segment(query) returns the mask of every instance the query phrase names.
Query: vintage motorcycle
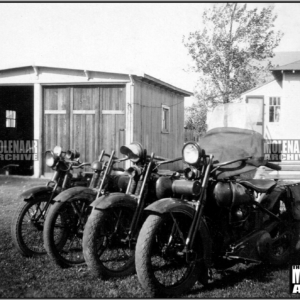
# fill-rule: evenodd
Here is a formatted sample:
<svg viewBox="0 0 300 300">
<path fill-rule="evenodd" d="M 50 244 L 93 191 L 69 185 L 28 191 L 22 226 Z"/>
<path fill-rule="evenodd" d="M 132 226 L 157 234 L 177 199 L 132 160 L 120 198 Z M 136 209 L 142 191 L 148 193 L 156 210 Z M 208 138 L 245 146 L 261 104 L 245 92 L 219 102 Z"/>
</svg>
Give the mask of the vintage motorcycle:
<svg viewBox="0 0 300 300">
<path fill-rule="evenodd" d="M 55 171 L 50 181 L 45 185 L 31 188 L 19 195 L 19 199 L 20 203 L 13 216 L 11 224 L 11 234 L 13 242 L 16 247 L 21 254 L 28 257 L 32 256 L 45 254 L 46 252 L 43 245 L 43 228 L 47 212 L 55 196 L 61 192 L 71 187 L 78 186 L 87 186 L 91 177 L 86 174 L 82 175 L 80 172 L 76 178 L 72 174 L 72 170 L 85 167 L 89 163 L 80 163 L 79 158 L 80 154 L 74 150 L 62 151 L 61 146 L 55 146 L 53 151 L 46 151 L 45 154 L 46 165 Z"/>
<path fill-rule="evenodd" d="M 258 166 L 265 166 L 274 170 L 281 170 L 278 165 L 264 160 L 262 135 L 252 130 L 257 122 L 246 117 L 256 109 L 246 104 L 238 103 L 217 107 L 212 118 L 218 128 L 211 128 L 199 143 L 191 142 L 184 144 L 182 151 L 183 161 L 188 165 L 184 172 L 186 180 L 177 180 L 167 187 L 173 193 L 173 197 L 159 200 L 147 207 L 148 217 L 142 227 L 137 241 L 135 262 L 139 282 L 150 296 L 177 296 L 188 291 L 198 281 L 203 284 L 207 284 L 213 269 L 218 270 L 226 269 L 238 263 L 257 263 L 264 262 L 274 265 L 281 265 L 287 263 L 294 249 L 296 236 L 295 227 L 296 219 L 294 205 L 290 192 L 293 188 L 278 185 L 274 180 L 251 178 Z M 241 128 L 243 121 L 245 126 Z"/>
<path fill-rule="evenodd" d="M 152 153 L 150 157 L 140 143 L 134 143 L 120 148 L 121 153 L 127 156 L 134 165 L 125 171 L 129 176 L 129 182 L 126 181 L 127 188 L 125 193 L 113 193 L 100 197 L 92 203 L 93 210 L 87 221 L 84 231 L 83 238 L 83 252 L 86 263 L 93 274 L 102 278 L 127 276 L 135 271 L 134 257 L 135 247 L 137 236 L 143 220 L 143 210 L 146 205 L 160 198 L 168 196 L 162 192 L 165 179 L 170 180 L 181 177 L 178 172 L 170 171 L 158 171 L 159 166 L 181 160 L 181 157 L 176 159 L 168 160 L 162 157 L 156 156 Z M 125 183 L 119 182 L 120 187 Z M 122 181 L 127 178 L 121 178 Z"/>
<path fill-rule="evenodd" d="M 45 222 L 43 235 L 45 248 L 48 254 L 55 263 L 62 267 L 69 267 L 85 263 L 82 252 L 82 239 L 83 229 L 91 209 L 90 205 L 95 199 L 109 191 L 120 191 L 117 184 L 119 176 L 123 174 L 124 169 L 114 167 L 115 164 L 125 161 L 128 158 L 119 159 L 114 156 L 115 151 L 107 155 L 103 149 L 98 160 L 93 162 L 91 167 L 93 171 L 93 176 L 88 187 L 74 187 L 61 193 L 53 199 L 53 204 L 49 211 Z"/>
</svg>

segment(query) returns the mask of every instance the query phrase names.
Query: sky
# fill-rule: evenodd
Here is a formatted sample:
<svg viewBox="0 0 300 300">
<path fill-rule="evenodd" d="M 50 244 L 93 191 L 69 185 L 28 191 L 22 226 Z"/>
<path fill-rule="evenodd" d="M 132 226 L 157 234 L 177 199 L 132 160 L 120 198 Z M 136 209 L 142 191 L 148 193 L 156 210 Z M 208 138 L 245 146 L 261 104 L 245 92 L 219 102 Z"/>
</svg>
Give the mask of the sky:
<svg viewBox="0 0 300 300">
<path fill-rule="evenodd" d="M 212 3 L 0 3 L 0 69 L 34 64 L 39 65 L 85 69 L 91 70 L 132 73 L 143 72 L 180 88 L 193 92 L 198 75 L 188 71 L 192 62 L 183 43 L 183 36 L 202 28 L 201 17 L 204 9 L 212 5 Z M 270 3 L 248 3 L 249 7 L 261 7 L 267 5 L 274 5 L 274 11 L 278 16 L 275 25 L 275 30 L 279 29 L 285 34 L 275 52 L 300 51 L 300 3 Z"/>
</svg>

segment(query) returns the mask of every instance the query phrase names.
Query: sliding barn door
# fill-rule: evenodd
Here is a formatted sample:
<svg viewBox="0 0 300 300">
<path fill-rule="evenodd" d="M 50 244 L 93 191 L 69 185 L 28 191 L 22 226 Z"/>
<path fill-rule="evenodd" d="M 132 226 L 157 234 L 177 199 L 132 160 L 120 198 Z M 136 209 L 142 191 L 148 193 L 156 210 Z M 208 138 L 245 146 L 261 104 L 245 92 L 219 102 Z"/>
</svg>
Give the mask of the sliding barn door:
<svg viewBox="0 0 300 300">
<path fill-rule="evenodd" d="M 74 86 L 69 87 L 44 87 L 44 150 L 51 150 L 56 145 L 60 145 L 64 150 L 71 149 L 76 149 L 81 153 L 80 160 L 86 162 L 91 162 L 97 159 L 102 149 L 107 153 L 111 153 L 112 150 L 116 150 L 116 155 L 120 156 L 119 148 L 125 143 L 125 86 Z M 44 169 L 44 173 L 53 172 L 45 164 Z M 90 171 L 87 167 L 85 170 Z"/>
</svg>

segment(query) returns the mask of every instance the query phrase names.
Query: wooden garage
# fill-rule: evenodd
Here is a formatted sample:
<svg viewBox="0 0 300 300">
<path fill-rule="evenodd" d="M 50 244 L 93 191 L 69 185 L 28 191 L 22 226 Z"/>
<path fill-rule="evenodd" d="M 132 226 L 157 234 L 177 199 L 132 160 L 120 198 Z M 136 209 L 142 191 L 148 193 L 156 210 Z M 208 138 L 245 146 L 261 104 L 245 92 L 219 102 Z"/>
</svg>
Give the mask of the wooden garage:
<svg viewBox="0 0 300 300">
<path fill-rule="evenodd" d="M 3 114 L 0 126 L 0 133 L 11 121 L 15 126 L 14 131 L 19 132 L 23 130 L 22 137 L 28 139 L 31 135 L 37 144 L 37 160 L 32 161 L 34 177 L 38 177 L 51 171 L 43 165 L 43 152 L 57 145 L 61 145 L 64 149 L 77 149 L 81 154 L 81 161 L 94 161 L 103 148 L 107 153 L 115 149 L 118 156 L 120 146 L 135 141 L 140 142 L 149 152 L 153 151 L 158 155 L 174 158 L 181 155 L 181 150 L 184 140 L 184 98 L 193 94 L 145 74 L 111 73 L 107 72 L 39 66 L 26 66 L 21 67 L 0 70 L 0 104 L 1 111 L 7 111 L 14 116 L 15 121 L 7 120 Z M 10 109 L 8 96 L 1 92 L 8 87 L 13 90 L 21 86 L 31 88 L 33 92 L 31 96 L 24 97 L 19 93 L 17 97 L 18 104 L 16 109 Z M 28 120 L 32 119 L 33 126 L 22 126 L 19 117 L 23 111 L 27 112 Z M 5 140 L 16 140 L 11 131 L 6 130 Z M 179 163 L 171 166 L 177 168 Z M 31 109 L 29 103 L 33 103 Z"/>
</svg>

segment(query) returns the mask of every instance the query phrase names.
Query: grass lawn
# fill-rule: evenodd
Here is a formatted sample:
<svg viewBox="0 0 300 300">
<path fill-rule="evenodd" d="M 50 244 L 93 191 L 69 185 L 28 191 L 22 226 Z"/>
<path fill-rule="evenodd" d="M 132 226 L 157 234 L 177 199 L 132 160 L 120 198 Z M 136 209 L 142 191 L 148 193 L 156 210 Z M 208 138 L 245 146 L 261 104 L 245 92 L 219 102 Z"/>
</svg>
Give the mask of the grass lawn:
<svg viewBox="0 0 300 300">
<path fill-rule="evenodd" d="M 0 176 L 0 298 L 125 298 L 143 298 L 147 296 L 140 287 L 136 275 L 116 280 L 102 281 L 92 277 L 86 267 L 62 269 L 53 264 L 46 255 L 36 258 L 23 258 L 13 246 L 10 234 L 10 223 L 13 212 L 18 204 L 17 195 L 32 186 L 45 184 L 46 180 Z M 288 267 L 280 268 L 274 268 L 252 264 L 247 266 L 240 265 L 228 270 L 222 274 L 215 274 L 212 282 L 205 288 L 198 284 L 186 295 L 181 298 L 291 298 L 289 291 L 289 274 Z"/>
</svg>

